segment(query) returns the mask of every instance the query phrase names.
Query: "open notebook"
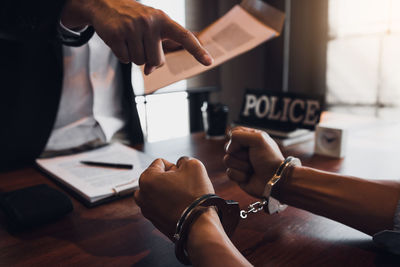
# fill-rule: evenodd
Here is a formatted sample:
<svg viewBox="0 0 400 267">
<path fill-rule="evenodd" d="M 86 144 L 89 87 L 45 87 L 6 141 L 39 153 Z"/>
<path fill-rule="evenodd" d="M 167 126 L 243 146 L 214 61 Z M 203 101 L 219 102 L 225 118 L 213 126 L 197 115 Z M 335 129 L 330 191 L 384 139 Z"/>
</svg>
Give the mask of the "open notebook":
<svg viewBox="0 0 400 267">
<path fill-rule="evenodd" d="M 87 206 L 93 206 L 119 197 L 130 193 L 138 187 L 138 179 L 143 171 L 149 166 L 153 159 L 144 153 L 124 145 L 118 143 L 114 143 L 91 151 L 70 155 L 36 160 L 38 166 L 52 177 L 65 186 Z M 96 161 L 114 163 L 132 164 L 134 169 L 124 169 L 84 165 L 80 161 Z"/>
</svg>

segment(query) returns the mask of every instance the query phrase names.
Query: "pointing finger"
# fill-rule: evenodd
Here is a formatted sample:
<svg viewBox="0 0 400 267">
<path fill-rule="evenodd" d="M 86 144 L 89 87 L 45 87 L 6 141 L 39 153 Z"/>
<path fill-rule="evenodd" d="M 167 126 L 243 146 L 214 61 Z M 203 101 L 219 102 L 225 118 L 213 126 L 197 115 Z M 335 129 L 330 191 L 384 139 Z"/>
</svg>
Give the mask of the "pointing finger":
<svg viewBox="0 0 400 267">
<path fill-rule="evenodd" d="M 163 28 L 162 34 L 163 38 L 167 38 L 179 43 L 191 54 L 201 63 L 206 66 L 213 64 L 213 59 L 207 50 L 203 47 L 195 36 L 189 31 L 184 28 L 174 21 L 169 19 Z"/>
</svg>

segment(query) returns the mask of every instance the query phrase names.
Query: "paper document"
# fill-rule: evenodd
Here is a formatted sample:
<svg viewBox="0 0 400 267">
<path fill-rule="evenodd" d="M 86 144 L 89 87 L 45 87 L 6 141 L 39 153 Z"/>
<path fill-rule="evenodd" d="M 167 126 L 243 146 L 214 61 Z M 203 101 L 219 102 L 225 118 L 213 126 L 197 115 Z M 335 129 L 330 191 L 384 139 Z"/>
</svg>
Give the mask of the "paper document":
<svg viewBox="0 0 400 267">
<path fill-rule="evenodd" d="M 147 168 L 152 161 L 151 157 L 142 152 L 118 143 L 116 143 L 87 152 L 77 154 L 36 160 L 39 167 L 59 181 L 77 193 L 90 203 L 94 203 L 97 201 L 116 195 L 132 191 L 138 187 L 138 179 L 143 171 Z M 93 161 L 113 163 L 132 164 L 133 166 L 132 170 L 104 167 L 83 165 L 80 161 Z"/>
<path fill-rule="evenodd" d="M 199 63 L 186 50 L 182 50 L 167 54 L 165 60 L 165 64 L 147 76 L 143 74 L 145 93 L 148 94 L 153 92 L 172 83 L 185 79 L 198 74 L 215 67 L 226 61 L 254 48 L 264 42 L 274 37 L 279 36 L 283 25 L 284 17 L 283 13 L 259 0 L 249 0 L 241 2 L 243 4 L 234 6 L 228 13 L 206 28 L 197 37 L 214 58 L 214 63 L 210 66 L 206 67 Z"/>
</svg>

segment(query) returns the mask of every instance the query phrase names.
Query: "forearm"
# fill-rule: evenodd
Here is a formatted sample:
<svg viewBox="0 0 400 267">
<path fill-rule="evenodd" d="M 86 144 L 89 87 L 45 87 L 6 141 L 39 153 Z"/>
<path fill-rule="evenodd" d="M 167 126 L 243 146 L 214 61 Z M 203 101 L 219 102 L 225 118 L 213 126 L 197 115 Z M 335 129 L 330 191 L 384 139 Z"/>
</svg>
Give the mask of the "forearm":
<svg viewBox="0 0 400 267">
<path fill-rule="evenodd" d="M 226 234 L 215 211 L 211 208 L 210 210 L 201 215 L 194 223 L 189 234 L 187 244 L 187 248 L 191 261 L 194 266 L 252 266 L 236 248 L 232 243 Z"/>
<path fill-rule="evenodd" d="M 276 197 L 283 203 L 315 213 L 342 223 L 371 235 L 383 230 L 392 229 L 393 225 L 393 219 L 400 195 L 400 187 L 399 183 L 391 183 L 380 181 L 373 181 L 367 180 L 325 172 L 305 167 L 294 167 L 288 173 L 285 178 L 280 181 Z"/>
</svg>

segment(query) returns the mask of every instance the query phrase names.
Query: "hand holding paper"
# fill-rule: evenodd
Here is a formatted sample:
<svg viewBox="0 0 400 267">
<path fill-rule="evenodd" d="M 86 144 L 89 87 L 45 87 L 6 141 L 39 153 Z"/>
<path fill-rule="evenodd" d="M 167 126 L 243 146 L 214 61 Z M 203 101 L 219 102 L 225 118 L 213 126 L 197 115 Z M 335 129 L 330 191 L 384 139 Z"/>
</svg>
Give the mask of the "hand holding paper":
<svg viewBox="0 0 400 267">
<path fill-rule="evenodd" d="M 203 45 L 210 53 L 214 59 L 214 63 L 210 66 L 204 66 L 197 62 L 188 52 L 183 50 L 167 54 L 165 58 L 165 65 L 156 70 L 150 75 L 144 77 L 145 94 L 151 93 L 174 82 L 196 75 L 219 65 L 226 61 L 254 48 L 260 44 L 279 35 L 283 25 L 284 17 L 283 13 L 259 0 L 244 0 L 240 6 L 236 5 L 224 16 L 202 31 L 198 36 Z"/>
</svg>

